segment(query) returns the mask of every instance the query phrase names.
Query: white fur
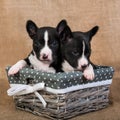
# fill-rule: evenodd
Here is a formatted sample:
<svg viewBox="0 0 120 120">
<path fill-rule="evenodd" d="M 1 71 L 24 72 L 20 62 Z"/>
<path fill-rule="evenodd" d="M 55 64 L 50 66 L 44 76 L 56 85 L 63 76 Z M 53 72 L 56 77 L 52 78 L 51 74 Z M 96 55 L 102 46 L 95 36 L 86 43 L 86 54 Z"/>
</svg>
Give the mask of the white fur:
<svg viewBox="0 0 120 120">
<path fill-rule="evenodd" d="M 93 67 L 90 63 L 88 67 L 87 66 L 83 73 L 84 77 L 89 80 L 93 80 L 95 76 L 94 72 Z M 82 66 L 83 65 L 87 65 L 88 63 L 88 61 L 86 57 L 85 56 L 85 44 L 83 40 L 83 50 L 81 58 L 78 59 L 78 65 L 77 70 L 83 70 L 82 69 L 81 65 Z M 62 65 L 63 66 L 63 70 L 66 72 L 72 71 L 76 70 L 76 69 L 71 66 L 67 61 L 64 61 Z"/>
<path fill-rule="evenodd" d="M 72 71 L 74 71 L 74 68 L 65 60 L 62 64 L 63 68 L 62 66 L 63 71 L 67 72 Z"/>
<path fill-rule="evenodd" d="M 19 61 L 9 69 L 8 74 L 8 75 L 12 75 L 16 74 L 19 70 L 26 66 L 28 64 L 23 60 L 21 60 Z"/>
<path fill-rule="evenodd" d="M 34 69 L 41 70 L 42 71 L 55 73 L 55 72 L 54 68 L 48 66 L 50 65 L 50 64 L 39 61 L 36 57 L 36 56 L 31 54 L 29 57 L 30 62 L 32 65 Z"/>
<path fill-rule="evenodd" d="M 55 70 L 54 69 L 49 67 L 49 66 L 52 61 L 52 52 L 50 48 L 48 46 L 48 40 L 49 40 L 48 36 L 48 32 L 46 30 L 44 34 L 45 46 L 44 47 L 41 51 L 40 55 L 40 59 L 43 60 L 43 58 L 42 58 L 44 54 L 48 56 L 48 60 L 47 58 L 48 61 L 44 62 L 39 61 L 36 57 L 36 54 L 35 56 L 31 54 L 29 57 L 30 62 L 32 65 L 34 69 L 40 70 L 48 72 L 52 72 L 55 73 Z M 8 72 L 8 75 L 12 75 L 16 74 L 19 70 L 26 66 L 28 64 L 23 60 L 18 61 L 15 65 L 12 66 Z"/>
<path fill-rule="evenodd" d="M 48 31 L 45 31 L 44 35 L 45 45 L 43 49 L 41 49 L 40 55 L 40 59 L 43 60 L 43 55 L 47 55 L 48 56 L 48 60 L 52 61 L 52 52 L 48 45 L 48 41 L 49 39 L 48 35 Z"/>
<path fill-rule="evenodd" d="M 89 80 L 93 80 L 95 76 L 94 72 L 93 67 L 90 63 L 89 66 L 84 70 L 83 74 L 85 78 Z"/>
<path fill-rule="evenodd" d="M 82 68 L 80 67 L 88 64 L 88 62 L 87 57 L 86 59 L 84 52 L 85 54 L 85 44 L 83 40 L 83 50 L 82 55 L 78 60 L 78 68 L 76 68 L 81 70 Z"/>
<path fill-rule="evenodd" d="M 83 74 L 85 78 L 89 80 L 93 80 L 95 76 L 94 72 L 93 67 L 90 63 L 89 66 L 84 70 Z M 73 68 L 67 61 L 64 61 L 62 65 L 63 67 L 64 72 L 68 72 L 76 70 L 76 69 Z M 81 70 L 79 69 L 77 69 L 77 70 Z"/>
<path fill-rule="evenodd" d="M 44 39 L 47 43 L 48 39 L 48 31 L 45 31 L 44 35 Z"/>
</svg>

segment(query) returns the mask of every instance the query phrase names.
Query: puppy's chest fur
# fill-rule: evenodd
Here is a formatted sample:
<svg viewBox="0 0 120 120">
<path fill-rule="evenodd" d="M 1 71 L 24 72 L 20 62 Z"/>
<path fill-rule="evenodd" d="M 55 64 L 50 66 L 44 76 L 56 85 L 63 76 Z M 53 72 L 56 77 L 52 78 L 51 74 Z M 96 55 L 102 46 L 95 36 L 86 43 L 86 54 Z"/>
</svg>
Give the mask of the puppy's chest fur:
<svg viewBox="0 0 120 120">
<path fill-rule="evenodd" d="M 74 69 L 65 59 L 62 64 L 62 70 L 65 72 L 74 71 Z"/>
<path fill-rule="evenodd" d="M 34 69 L 43 71 L 55 73 L 55 70 L 52 66 L 51 68 L 49 64 L 46 64 L 37 59 L 35 55 L 31 54 L 30 55 L 28 58 L 31 64 L 31 65 Z"/>
</svg>

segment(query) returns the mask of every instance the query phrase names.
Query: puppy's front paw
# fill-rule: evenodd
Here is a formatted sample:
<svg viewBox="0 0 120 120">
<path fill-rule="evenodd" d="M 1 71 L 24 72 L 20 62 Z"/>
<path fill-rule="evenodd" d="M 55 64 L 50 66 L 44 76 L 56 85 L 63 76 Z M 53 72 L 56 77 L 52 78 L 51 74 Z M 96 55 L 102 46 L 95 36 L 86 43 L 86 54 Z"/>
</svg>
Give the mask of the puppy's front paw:
<svg viewBox="0 0 120 120">
<path fill-rule="evenodd" d="M 8 74 L 9 75 L 13 75 L 19 72 L 19 70 L 23 68 L 26 64 L 27 63 L 23 60 L 21 60 L 19 61 L 9 69 Z"/>
<path fill-rule="evenodd" d="M 18 72 L 21 68 L 21 67 L 14 65 L 9 69 L 8 74 L 9 75 L 13 75 L 17 73 L 18 73 Z"/>
<path fill-rule="evenodd" d="M 91 64 L 84 70 L 83 74 L 84 76 L 87 80 L 93 80 L 95 76 L 93 68 Z"/>
</svg>

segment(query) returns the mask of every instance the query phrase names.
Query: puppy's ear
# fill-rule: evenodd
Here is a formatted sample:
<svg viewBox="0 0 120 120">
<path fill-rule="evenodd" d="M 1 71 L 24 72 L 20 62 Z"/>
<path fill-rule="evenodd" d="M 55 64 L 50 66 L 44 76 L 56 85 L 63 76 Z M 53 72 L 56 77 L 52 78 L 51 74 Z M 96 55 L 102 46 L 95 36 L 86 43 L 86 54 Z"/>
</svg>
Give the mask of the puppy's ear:
<svg viewBox="0 0 120 120">
<path fill-rule="evenodd" d="M 35 36 L 36 36 L 37 32 L 38 29 L 36 25 L 33 21 L 29 20 L 28 20 L 26 24 L 26 29 L 29 35 L 33 40 Z"/>
<path fill-rule="evenodd" d="M 58 24 L 56 28 L 58 33 L 61 34 L 62 31 L 63 33 L 63 31 L 67 25 L 67 21 L 65 20 L 61 20 Z"/>
<path fill-rule="evenodd" d="M 96 26 L 94 27 L 90 30 L 87 32 L 86 32 L 90 39 L 89 39 L 90 41 L 95 34 L 96 34 L 99 29 L 99 26 Z"/>
<path fill-rule="evenodd" d="M 56 28 L 59 35 L 61 41 L 64 42 L 62 41 L 67 41 L 68 39 L 72 37 L 72 33 L 70 28 L 67 24 L 66 20 L 62 20 L 57 26 Z"/>
</svg>

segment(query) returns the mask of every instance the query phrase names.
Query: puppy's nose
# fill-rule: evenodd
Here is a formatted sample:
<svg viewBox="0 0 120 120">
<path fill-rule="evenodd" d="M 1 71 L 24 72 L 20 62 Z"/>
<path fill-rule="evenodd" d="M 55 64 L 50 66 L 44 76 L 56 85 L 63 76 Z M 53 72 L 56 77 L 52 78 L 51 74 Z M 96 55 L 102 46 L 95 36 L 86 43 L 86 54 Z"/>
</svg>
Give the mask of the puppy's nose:
<svg viewBox="0 0 120 120">
<path fill-rule="evenodd" d="M 44 54 L 43 53 L 43 58 L 45 61 L 48 57 L 48 55 Z"/>
<path fill-rule="evenodd" d="M 89 65 L 82 65 L 81 68 L 84 69 Z"/>
</svg>

